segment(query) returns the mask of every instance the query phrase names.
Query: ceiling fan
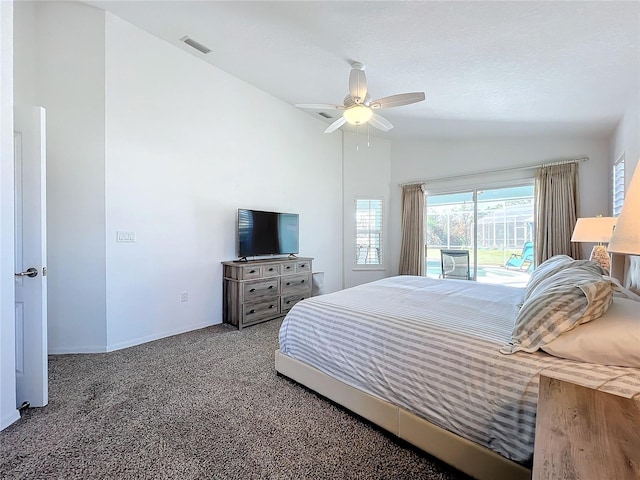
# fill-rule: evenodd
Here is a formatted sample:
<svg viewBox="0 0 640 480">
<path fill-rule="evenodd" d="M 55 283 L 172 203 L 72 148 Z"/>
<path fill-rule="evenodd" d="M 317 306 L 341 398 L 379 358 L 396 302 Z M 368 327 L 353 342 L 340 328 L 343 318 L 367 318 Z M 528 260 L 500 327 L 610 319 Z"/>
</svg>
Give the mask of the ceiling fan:
<svg viewBox="0 0 640 480">
<path fill-rule="evenodd" d="M 382 116 L 374 112 L 374 110 L 389 108 L 407 105 L 425 100 L 425 92 L 403 93 L 381 98 L 376 100 L 372 100 L 367 90 L 367 82 L 363 63 L 353 62 L 349 78 L 349 92 L 343 101 L 343 105 L 325 104 L 296 104 L 295 106 L 302 109 L 329 110 L 342 110 L 342 116 L 331 124 L 324 133 L 330 133 L 336 130 L 346 123 L 354 125 L 361 125 L 366 123 L 385 132 L 393 128 L 392 124 Z"/>
</svg>

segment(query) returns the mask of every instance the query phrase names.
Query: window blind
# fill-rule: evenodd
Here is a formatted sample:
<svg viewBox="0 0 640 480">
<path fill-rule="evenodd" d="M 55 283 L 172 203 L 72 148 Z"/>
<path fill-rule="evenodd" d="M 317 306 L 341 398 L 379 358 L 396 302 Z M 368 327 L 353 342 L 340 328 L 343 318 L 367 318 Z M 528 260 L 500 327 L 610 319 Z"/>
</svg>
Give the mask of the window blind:
<svg viewBox="0 0 640 480">
<path fill-rule="evenodd" d="M 355 250 L 355 261 L 356 265 L 381 265 L 383 256 L 382 250 L 383 214 L 382 199 L 356 199 L 356 227 Z"/>
<path fill-rule="evenodd" d="M 612 213 L 615 218 L 620 214 L 624 202 L 625 188 L 624 168 L 625 162 L 625 158 L 624 154 L 614 163 L 612 174 L 613 181 L 612 192 Z"/>
</svg>

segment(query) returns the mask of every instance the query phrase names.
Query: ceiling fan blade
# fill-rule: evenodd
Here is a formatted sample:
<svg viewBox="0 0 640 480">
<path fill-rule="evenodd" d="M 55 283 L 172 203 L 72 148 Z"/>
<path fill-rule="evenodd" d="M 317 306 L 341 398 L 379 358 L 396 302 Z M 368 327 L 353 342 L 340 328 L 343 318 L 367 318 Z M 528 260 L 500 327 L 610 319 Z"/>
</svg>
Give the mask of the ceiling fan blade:
<svg viewBox="0 0 640 480">
<path fill-rule="evenodd" d="M 364 102 L 367 94 L 367 82 L 366 77 L 364 71 L 360 68 L 352 68 L 349 78 L 349 92 L 353 100 L 356 104 L 360 104 Z"/>
<path fill-rule="evenodd" d="M 378 114 L 374 113 L 368 123 L 372 126 L 386 132 L 393 128 L 393 125 L 386 119 Z"/>
<path fill-rule="evenodd" d="M 394 95 L 371 101 L 369 106 L 374 109 L 383 108 L 389 108 L 407 105 L 423 101 L 425 100 L 425 92 L 414 92 L 412 93 L 407 93 Z"/>
<path fill-rule="evenodd" d="M 298 108 L 306 109 L 323 110 L 331 110 L 335 109 L 342 110 L 345 108 L 343 105 L 323 104 L 295 104 L 294 106 Z"/>
<path fill-rule="evenodd" d="M 342 116 L 335 121 L 326 129 L 324 133 L 331 133 L 339 128 L 346 123 L 346 119 Z"/>
</svg>

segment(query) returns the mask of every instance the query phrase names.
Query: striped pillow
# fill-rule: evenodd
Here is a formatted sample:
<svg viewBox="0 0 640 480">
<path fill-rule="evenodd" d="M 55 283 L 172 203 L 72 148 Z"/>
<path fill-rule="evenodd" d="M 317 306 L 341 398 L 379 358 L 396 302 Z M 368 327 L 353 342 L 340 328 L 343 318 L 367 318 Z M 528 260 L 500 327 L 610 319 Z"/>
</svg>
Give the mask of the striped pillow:
<svg viewBox="0 0 640 480">
<path fill-rule="evenodd" d="M 539 287 L 544 289 L 544 283 L 551 278 L 557 273 L 568 268 L 573 268 L 577 267 L 590 271 L 596 275 L 607 275 L 607 272 L 595 262 L 588 260 L 576 260 L 566 255 L 557 255 L 550 258 L 538 266 L 532 273 L 527 284 L 524 298 L 525 302 L 535 291 Z"/>
<path fill-rule="evenodd" d="M 546 260 L 533 270 L 527 283 L 524 299 L 526 300 L 540 282 L 550 277 L 563 269 L 575 261 L 572 257 L 565 255 L 556 255 Z"/>
<path fill-rule="evenodd" d="M 566 267 L 540 282 L 524 302 L 516 318 L 511 344 L 502 347 L 501 352 L 507 354 L 519 351 L 534 352 L 550 342 L 566 331 L 602 316 L 610 306 L 613 295 L 613 291 L 610 280 L 595 271 L 590 265 L 575 264 Z"/>
</svg>

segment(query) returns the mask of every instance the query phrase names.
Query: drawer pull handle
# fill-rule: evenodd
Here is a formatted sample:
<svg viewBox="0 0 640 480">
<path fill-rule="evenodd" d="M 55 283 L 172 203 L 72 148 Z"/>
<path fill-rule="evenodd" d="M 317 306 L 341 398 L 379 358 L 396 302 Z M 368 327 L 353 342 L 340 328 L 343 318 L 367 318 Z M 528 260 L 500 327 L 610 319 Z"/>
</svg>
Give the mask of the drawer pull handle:
<svg viewBox="0 0 640 480">
<path fill-rule="evenodd" d="M 304 278 L 301 282 L 301 283 L 305 283 L 305 282 Z"/>
<path fill-rule="evenodd" d="M 252 273 L 256 273 L 256 270 L 251 270 L 249 273 L 254 274 Z"/>
<path fill-rule="evenodd" d="M 255 288 L 252 288 L 248 291 L 250 292 L 254 292 L 255 290 Z"/>
<path fill-rule="evenodd" d="M 273 309 L 275 306 L 276 305 L 271 305 L 270 304 L 269 309 Z"/>
<path fill-rule="evenodd" d="M 304 300 L 306 298 L 303 297 L 301 298 L 300 299 L 300 300 Z"/>
<path fill-rule="evenodd" d="M 249 314 L 251 314 L 255 313 L 255 310 L 253 309 L 249 311 Z"/>
<path fill-rule="evenodd" d="M 286 283 L 287 287 L 288 286 L 292 284 L 289 282 Z"/>
<path fill-rule="evenodd" d="M 290 269 L 292 267 L 290 266 L 286 266 L 286 269 Z"/>
<path fill-rule="evenodd" d="M 270 272 L 275 270 L 274 269 L 272 266 L 270 269 L 269 267 L 269 270 Z"/>
<path fill-rule="evenodd" d="M 273 289 L 274 287 L 275 286 L 271 285 L 267 288 L 269 289 Z"/>
<path fill-rule="evenodd" d="M 307 265 L 304 264 L 301 264 L 300 267 L 303 268 Z"/>
</svg>

